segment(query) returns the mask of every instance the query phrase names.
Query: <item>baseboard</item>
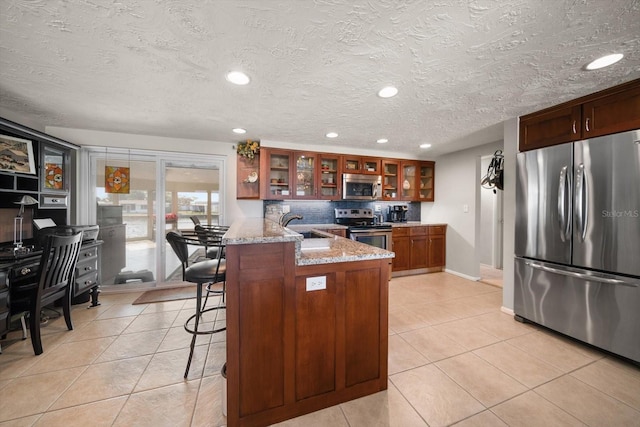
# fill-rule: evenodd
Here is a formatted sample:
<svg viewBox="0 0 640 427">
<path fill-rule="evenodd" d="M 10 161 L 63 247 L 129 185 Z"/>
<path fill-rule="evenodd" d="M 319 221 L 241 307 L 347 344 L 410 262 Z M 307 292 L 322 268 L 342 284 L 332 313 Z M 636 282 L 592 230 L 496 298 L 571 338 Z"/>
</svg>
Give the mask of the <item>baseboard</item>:
<svg viewBox="0 0 640 427">
<path fill-rule="evenodd" d="M 467 279 L 473 281 L 478 281 L 482 278 L 480 277 L 476 277 L 468 275 L 455 271 L 449 269 L 445 269 L 444 271 L 451 274 Z"/>
<path fill-rule="evenodd" d="M 515 316 L 515 314 L 514 310 L 503 306 L 502 305 L 501 310 L 502 312 L 509 315 L 514 316 Z"/>
</svg>

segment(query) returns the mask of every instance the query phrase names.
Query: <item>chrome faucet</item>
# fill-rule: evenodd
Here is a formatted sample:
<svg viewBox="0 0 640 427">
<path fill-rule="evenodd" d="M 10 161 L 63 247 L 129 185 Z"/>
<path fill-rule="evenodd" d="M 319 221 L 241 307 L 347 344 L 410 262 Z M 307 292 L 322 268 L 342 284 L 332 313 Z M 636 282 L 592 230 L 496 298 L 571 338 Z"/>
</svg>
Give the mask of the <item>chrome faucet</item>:
<svg viewBox="0 0 640 427">
<path fill-rule="evenodd" d="M 293 219 L 302 220 L 303 216 L 298 214 L 286 213 L 280 218 L 280 225 L 284 227 L 286 227 Z"/>
</svg>

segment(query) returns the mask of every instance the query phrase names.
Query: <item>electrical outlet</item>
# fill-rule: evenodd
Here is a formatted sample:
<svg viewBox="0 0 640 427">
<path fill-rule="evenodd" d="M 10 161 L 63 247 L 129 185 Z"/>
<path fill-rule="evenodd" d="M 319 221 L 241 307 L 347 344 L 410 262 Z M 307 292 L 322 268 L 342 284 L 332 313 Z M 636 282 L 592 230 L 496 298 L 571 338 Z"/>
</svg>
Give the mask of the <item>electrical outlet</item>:
<svg viewBox="0 0 640 427">
<path fill-rule="evenodd" d="M 374 207 L 375 212 L 381 212 L 382 208 L 381 205 L 377 204 Z"/>
<path fill-rule="evenodd" d="M 306 291 L 313 291 L 326 289 L 326 276 L 317 276 L 315 277 L 310 277 L 306 278 Z"/>
<path fill-rule="evenodd" d="M 290 212 L 290 206 L 288 205 L 282 205 L 282 213 L 285 214 Z"/>
<path fill-rule="evenodd" d="M 468 204 L 464 204 L 463 207 L 463 213 L 468 213 L 469 211 L 469 206 Z"/>
</svg>

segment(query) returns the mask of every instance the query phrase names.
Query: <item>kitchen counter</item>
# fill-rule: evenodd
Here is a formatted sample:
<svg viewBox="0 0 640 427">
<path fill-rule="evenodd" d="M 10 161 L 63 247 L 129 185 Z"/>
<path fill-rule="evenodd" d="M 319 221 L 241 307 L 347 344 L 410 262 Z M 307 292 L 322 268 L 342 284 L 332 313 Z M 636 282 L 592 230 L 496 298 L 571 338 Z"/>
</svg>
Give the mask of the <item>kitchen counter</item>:
<svg viewBox="0 0 640 427">
<path fill-rule="evenodd" d="M 387 389 L 388 381 L 388 287 L 393 253 L 328 233 L 331 228 L 317 227 L 303 230 L 323 237 L 304 239 L 301 234 L 270 220 L 253 218 L 236 220 L 222 239 L 226 246 L 226 281 L 227 423 L 228 427 L 269 425 Z"/>
<path fill-rule="evenodd" d="M 389 225 L 393 227 L 391 228 L 409 227 L 422 226 L 445 226 L 448 224 L 442 223 L 422 223 L 419 221 L 409 221 L 405 222 L 395 222 L 397 223 L 388 222 L 382 223 L 385 225 Z"/>
<path fill-rule="evenodd" d="M 301 266 L 390 258 L 394 258 L 394 253 L 389 251 L 324 232 L 323 230 L 345 227 L 333 224 L 312 224 L 283 227 L 270 220 L 254 218 L 248 218 L 234 222 L 223 238 L 223 243 L 227 245 L 267 243 L 295 242 L 295 251 L 296 265 Z M 320 235 L 327 245 L 324 247 L 307 249 L 303 247 L 304 237 L 298 232 L 311 232 Z"/>
</svg>

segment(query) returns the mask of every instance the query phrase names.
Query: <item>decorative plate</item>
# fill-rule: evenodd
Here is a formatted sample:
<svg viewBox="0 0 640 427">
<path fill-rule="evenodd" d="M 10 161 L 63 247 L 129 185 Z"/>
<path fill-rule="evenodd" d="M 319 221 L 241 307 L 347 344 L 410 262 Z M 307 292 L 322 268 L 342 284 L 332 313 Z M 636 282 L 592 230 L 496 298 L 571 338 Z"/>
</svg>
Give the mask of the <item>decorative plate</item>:
<svg viewBox="0 0 640 427">
<path fill-rule="evenodd" d="M 257 181 L 258 179 L 258 175 L 255 171 L 250 174 L 249 173 L 248 179 L 247 177 L 248 182 L 253 183 Z"/>
</svg>

